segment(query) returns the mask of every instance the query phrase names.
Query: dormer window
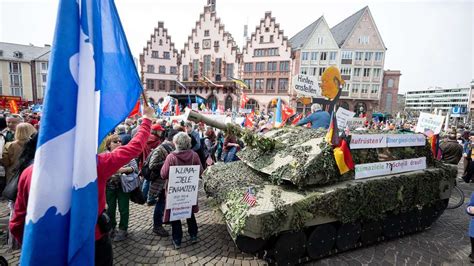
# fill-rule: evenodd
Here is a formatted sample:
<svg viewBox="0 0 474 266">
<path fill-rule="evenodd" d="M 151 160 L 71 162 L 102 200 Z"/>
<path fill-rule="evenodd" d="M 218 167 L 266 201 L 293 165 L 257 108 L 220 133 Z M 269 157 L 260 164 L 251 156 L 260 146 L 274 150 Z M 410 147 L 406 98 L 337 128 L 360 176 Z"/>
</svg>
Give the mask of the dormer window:
<svg viewBox="0 0 474 266">
<path fill-rule="evenodd" d="M 14 53 L 14 57 L 19 58 L 23 58 L 23 54 L 21 52 L 17 51 L 15 52 Z"/>
<path fill-rule="evenodd" d="M 205 30 L 204 32 L 204 36 L 207 37 L 209 36 L 209 30 Z"/>
<path fill-rule="evenodd" d="M 3 56 L 3 50 L 0 50 L 0 56 L 4 57 Z"/>
</svg>

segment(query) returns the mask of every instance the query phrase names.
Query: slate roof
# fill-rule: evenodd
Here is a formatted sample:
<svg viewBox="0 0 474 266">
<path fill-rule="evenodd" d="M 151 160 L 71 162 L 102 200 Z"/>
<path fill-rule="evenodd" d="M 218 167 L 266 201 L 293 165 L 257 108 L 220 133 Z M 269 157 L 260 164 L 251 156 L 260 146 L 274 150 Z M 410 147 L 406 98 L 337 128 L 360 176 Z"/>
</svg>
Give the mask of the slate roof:
<svg viewBox="0 0 474 266">
<path fill-rule="evenodd" d="M 305 44 L 319 24 L 322 20 L 323 18 L 322 16 L 319 18 L 311 24 L 299 32 L 289 40 L 290 44 L 293 49 L 298 49 L 302 47 Z"/>
<path fill-rule="evenodd" d="M 364 13 L 367 8 L 368 10 L 368 6 L 366 6 L 354 14 L 344 20 L 332 28 L 331 29 L 334 38 L 339 46 L 341 48 L 345 41 L 349 36 L 349 35 L 357 24 Z"/>
<path fill-rule="evenodd" d="M 0 60 L 19 61 L 24 62 L 31 61 L 37 59 L 41 56 L 41 60 L 48 60 L 45 57 L 46 54 L 49 54 L 51 47 L 41 47 L 29 45 L 16 44 L 3 42 L 0 42 Z M 22 52 L 22 57 L 20 58 L 14 56 L 15 52 Z"/>
</svg>

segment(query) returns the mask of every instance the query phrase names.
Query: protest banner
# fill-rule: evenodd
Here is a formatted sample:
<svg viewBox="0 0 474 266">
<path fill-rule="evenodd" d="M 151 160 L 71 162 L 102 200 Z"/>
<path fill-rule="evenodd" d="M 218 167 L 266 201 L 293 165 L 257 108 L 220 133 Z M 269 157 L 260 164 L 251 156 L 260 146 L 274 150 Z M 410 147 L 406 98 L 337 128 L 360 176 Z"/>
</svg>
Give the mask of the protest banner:
<svg viewBox="0 0 474 266">
<path fill-rule="evenodd" d="M 355 179 L 359 179 L 364 178 L 377 176 L 393 174 L 412 171 L 426 169 L 426 157 L 422 157 L 418 158 L 392 161 L 363 164 L 355 165 Z"/>
<path fill-rule="evenodd" d="M 184 166 L 171 166 L 170 168 L 167 192 L 166 209 L 170 210 L 170 221 L 190 218 L 192 213 L 192 206 L 197 204 L 199 176 L 200 166 L 194 165 L 188 165 Z"/>
<path fill-rule="evenodd" d="M 435 115 L 421 112 L 419 117 L 415 131 L 415 132 L 424 133 L 428 133 L 428 135 L 433 134 L 439 134 L 444 121 L 444 116 L 439 115 Z"/>
<path fill-rule="evenodd" d="M 321 97 L 321 90 L 318 84 L 318 81 L 316 77 L 312 76 L 299 74 L 300 75 L 295 75 L 293 78 L 293 86 L 295 90 L 298 94 L 303 95 L 314 97 Z"/>
<path fill-rule="evenodd" d="M 354 117 L 355 114 L 356 113 L 345 109 L 341 107 L 340 106 L 336 112 L 336 116 L 338 128 L 341 130 L 343 130 L 345 129 L 347 125 L 347 121 Z"/>
<path fill-rule="evenodd" d="M 391 147 L 400 147 L 423 146 L 426 144 L 426 137 L 421 134 L 352 134 L 351 136 L 350 149 L 382 148 Z"/>
</svg>

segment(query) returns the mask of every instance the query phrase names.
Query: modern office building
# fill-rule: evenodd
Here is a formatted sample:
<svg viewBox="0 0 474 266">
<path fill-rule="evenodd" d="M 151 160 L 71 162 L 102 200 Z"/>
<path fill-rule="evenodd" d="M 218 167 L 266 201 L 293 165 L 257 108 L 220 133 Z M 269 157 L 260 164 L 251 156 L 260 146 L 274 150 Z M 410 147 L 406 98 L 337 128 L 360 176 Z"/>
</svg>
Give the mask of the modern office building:
<svg viewBox="0 0 474 266">
<path fill-rule="evenodd" d="M 405 93 L 405 110 L 411 112 L 427 112 L 431 113 L 435 111 L 441 111 L 443 115 L 445 115 L 452 110 L 453 107 L 459 107 L 463 110 L 469 110 L 471 101 L 471 87 L 467 86 L 466 87 L 452 88 L 431 87 L 426 89 L 414 90 Z"/>
</svg>

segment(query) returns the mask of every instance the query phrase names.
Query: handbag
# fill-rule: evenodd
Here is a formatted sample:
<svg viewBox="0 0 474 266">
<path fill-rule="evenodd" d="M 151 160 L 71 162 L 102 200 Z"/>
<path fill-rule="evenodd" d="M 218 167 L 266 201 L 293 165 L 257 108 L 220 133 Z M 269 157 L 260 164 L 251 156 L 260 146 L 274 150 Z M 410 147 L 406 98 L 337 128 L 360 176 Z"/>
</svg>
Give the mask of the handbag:
<svg viewBox="0 0 474 266">
<path fill-rule="evenodd" d="M 141 186 L 139 186 L 129 193 L 130 199 L 134 203 L 142 205 L 146 203 L 146 199 L 140 187 Z"/>
<path fill-rule="evenodd" d="M 17 196 L 18 188 L 18 184 L 20 173 L 18 170 L 17 172 L 12 179 L 8 183 L 3 191 L 2 196 L 7 199 L 13 201 L 15 201 Z"/>
<path fill-rule="evenodd" d="M 129 174 L 122 174 L 120 177 L 120 179 L 122 187 L 123 192 L 127 193 L 132 192 L 132 191 L 140 186 L 140 181 L 138 178 L 138 174 L 134 172 L 133 172 Z"/>
</svg>

